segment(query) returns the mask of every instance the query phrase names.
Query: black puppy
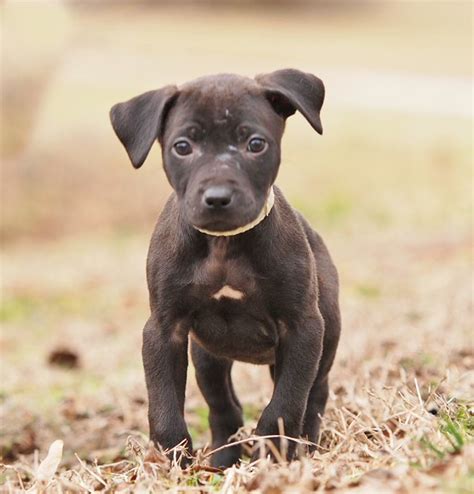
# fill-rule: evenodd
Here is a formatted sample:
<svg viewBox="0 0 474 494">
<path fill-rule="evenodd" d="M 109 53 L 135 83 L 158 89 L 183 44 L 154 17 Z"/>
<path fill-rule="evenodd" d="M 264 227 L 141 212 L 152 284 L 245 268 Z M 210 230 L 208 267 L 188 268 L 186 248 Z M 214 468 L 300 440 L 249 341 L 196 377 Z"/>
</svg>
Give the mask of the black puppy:
<svg viewBox="0 0 474 494">
<path fill-rule="evenodd" d="M 189 341 L 198 384 L 209 406 L 213 448 L 224 445 L 243 423 L 241 406 L 232 385 L 231 372 L 233 360 L 269 365 L 274 383 L 272 399 L 263 412 L 256 429 L 258 436 L 279 434 L 279 418 L 283 420 L 285 434 L 295 438 L 301 436 L 316 443 L 328 395 L 328 374 L 336 352 L 340 331 L 337 271 L 321 238 L 300 214 L 291 208 L 278 188 L 274 184 L 280 163 L 280 145 L 286 118 L 299 110 L 318 133 L 322 133 L 320 112 L 324 97 L 324 87 L 321 80 L 310 74 L 288 69 L 258 76 L 254 79 L 232 75 L 220 75 L 201 78 L 179 87 L 169 86 L 143 94 L 113 107 L 111 113 L 112 125 L 136 169 L 142 165 L 156 138 L 161 143 L 165 171 L 174 191 L 164 207 L 151 240 L 147 268 L 151 315 L 144 328 L 143 357 L 149 401 L 150 439 L 169 449 L 186 439 L 190 452 L 193 446 L 184 419 L 184 404 Z M 226 467 L 237 461 L 241 453 L 239 446 L 216 452 L 212 459 L 212 465 Z M 295 451 L 290 444 L 289 457 Z"/>
</svg>

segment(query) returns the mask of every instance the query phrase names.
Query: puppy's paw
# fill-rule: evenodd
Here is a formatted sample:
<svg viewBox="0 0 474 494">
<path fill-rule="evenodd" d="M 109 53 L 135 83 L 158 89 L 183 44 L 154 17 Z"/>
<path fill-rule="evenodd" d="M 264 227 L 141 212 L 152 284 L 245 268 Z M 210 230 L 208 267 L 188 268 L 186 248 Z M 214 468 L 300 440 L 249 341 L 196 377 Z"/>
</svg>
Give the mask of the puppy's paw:
<svg viewBox="0 0 474 494">
<path fill-rule="evenodd" d="M 156 445 L 164 451 L 171 464 L 177 464 L 182 468 L 189 466 L 193 460 L 193 447 L 191 438 L 189 434 L 187 433 L 169 437 L 155 435 L 150 438 Z"/>
<path fill-rule="evenodd" d="M 241 449 L 240 445 L 237 446 L 227 447 L 218 451 L 212 455 L 211 460 L 211 466 L 218 468 L 224 469 L 230 467 L 235 464 L 240 460 L 241 454 Z"/>
<path fill-rule="evenodd" d="M 285 437 L 274 437 L 270 439 L 268 438 L 258 440 L 253 444 L 251 460 L 252 462 L 263 459 L 269 459 L 272 461 L 279 463 L 294 460 L 296 452 L 295 442 L 290 440 Z"/>
<path fill-rule="evenodd" d="M 277 462 L 290 461 L 294 458 L 296 450 L 296 442 L 290 438 L 299 437 L 301 428 L 298 420 L 283 419 L 281 413 L 275 413 L 273 409 L 269 406 L 264 411 L 259 421 L 254 435 L 262 437 L 253 444 L 252 461 L 268 457 L 272 460 Z"/>
</svg>

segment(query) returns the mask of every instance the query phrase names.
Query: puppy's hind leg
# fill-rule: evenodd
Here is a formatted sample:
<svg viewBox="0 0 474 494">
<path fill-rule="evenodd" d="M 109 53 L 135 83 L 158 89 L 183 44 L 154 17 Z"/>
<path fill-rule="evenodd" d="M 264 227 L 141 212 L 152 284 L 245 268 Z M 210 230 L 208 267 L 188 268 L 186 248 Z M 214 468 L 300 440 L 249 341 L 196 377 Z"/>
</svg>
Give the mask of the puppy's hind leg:
<svg viewBox="0 0 474 494">
<path fill-rule="evenodd" d="M 303 429 L 303 438 L 315 444 L 314 446 L 310 445 L 308 449 L 311 452 L 315 450 L 318 443 L 321 422 L 321 418 L 324 413 L 329 392 L 327 375 L 323 380 L 316 379 L 311 389 L 305 414 Z"/>
<path fill-rule="evenodd" d="M 231 376 L 232 360 L 224 358 L 215 357 L 192 340 L 191 347 L 191 354 L 196 373 L 197 383 L 210 409 L 209 420 L 212 436 L 212 449 L 225 445 L 230 437 L 243 425 L 242 410 L 232 385 Z M 217 467 L 228 467 L 240 460 L 241 446 L 233 446 L 219 451 L 212 456 L 211 465 Z"/>
<path fill-rule="evenodd" d="M 303 427 L 303 436 L 313 443 L 318 444 L 321 420 L 325 410 L 329 392 L 328 380 L 328 376 L 334 360 L 338 344 L 341 324 L 339 311 L 337 301 L 331 305 L 327 299 L 327 293 L 323 290 L 320 295 L 321 311 L 325 320 L 324 348 L 319 368 L 318 373 L 309 394 Z M 311 452 L 315 450 L 317 446 L 311 446 L 307 449 Z"/>
</svg>

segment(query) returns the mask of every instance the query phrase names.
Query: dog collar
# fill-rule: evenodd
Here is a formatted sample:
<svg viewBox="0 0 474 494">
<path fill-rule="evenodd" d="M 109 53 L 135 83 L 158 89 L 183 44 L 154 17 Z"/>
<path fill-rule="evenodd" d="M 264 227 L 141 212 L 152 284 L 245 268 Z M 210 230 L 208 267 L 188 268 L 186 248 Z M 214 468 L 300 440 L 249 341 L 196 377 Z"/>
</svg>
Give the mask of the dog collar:
<svg viewBox="0 0 474 494">
<path fill-rule="evenodd" d="M 262 209 L 256 219 L 249 223 L 243 226 L 237 228 L 233 230 L 225 231 L 213 231 L 199 228 L 194 226 L 195 229 L 202 233 L 213 236 L 224 236 L 224 237 L 237 235 L 246 232 L 250 230 L 256 226 L 260 223 L 269 215 L 272 208 L 274 204 L 274 196 L 273 185 L 270 190 L 263 208 Z"/>
</svg>

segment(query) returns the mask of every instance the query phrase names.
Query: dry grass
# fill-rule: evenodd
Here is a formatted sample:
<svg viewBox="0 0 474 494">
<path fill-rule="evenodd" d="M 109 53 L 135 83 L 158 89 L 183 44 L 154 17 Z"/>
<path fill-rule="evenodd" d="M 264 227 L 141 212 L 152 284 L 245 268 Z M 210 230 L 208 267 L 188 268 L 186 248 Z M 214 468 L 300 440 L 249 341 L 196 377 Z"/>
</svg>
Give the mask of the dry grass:
<svg viewBox="0 0 474 494">
<path fill-rule="evenodd" d="M 8 278 L 16 288 L 16 309 L 11 297 L 2 344 L 8 349 L 3 397 L 3 457 L 14 462 L 3 470 L 4 489 L 35 485 L 35 463 L 39 457 L 32 453 L 38 447 L 43 460 L 50 442 L 59 438 L 66 442 L 61 467 L 46 486 L 59 491 L 96 489 L 177 491 L 222 492 L 301 492 L 329 489 L 382 492 L 421 492 L 428 490 L 463 492 L 472 480 L 472 410 L 474 354 L 471 347 L 472 310 L 469 244 L 460 239 L 426 239 L 409 240 L 374 237 L 370 241 L 353 239 L 349 250 L 337 234 L 329 239 L 340 265 L 343 290 L 344 337 L 332 376 L 331 396 L 323 427 L 321 452 L 290 465 L 244 464 L 221 473 L 206 467 L 206 450 L 198 452 L 196 461 L 187 471 L 168 464 L 161 454 L 149 450 L 146 440 L 145 395 L 139 355 L 140 327 L 146 314 L 146 300 L 139 265 L 145 249 L 146 237 L 122 239 L 122 246 L 113 238 L 103 244 L 97 239 L 42 246 L 27 260 L 28 247 L 8 253 Z M 238 365 L 233 375 L 248 419 L 242 437 L 247 438 L 272 390 L 265 368 Z M 186 415 L 197 446 L 204 447 L 209 439 L 204 404 L 198 392 L 190 369 Z M 47 363 L 52 350 L 67 347 L 78 355 L 80 368 L 64 369 Z M 47 277 L 44 265 L 63 266 L 62 277 Z M 76 291 L 65 296 L 64 281 Z M 113 273 L 119 261 L 122 274 Z M 16 331 L 22 331 L 23 339 L 16 338 Z"/>
<path fill-rule="evenodd" d="M 467 74 L 470 5 L 459 2 L 455 5 L 430 3 L 430 8 L 392 4 L 383 8 L 307 14 L 274 12 L 265 16 L 219 12 L 182 17 L 173 10 L 103 9 L 77 9 L 71 14 L 71 35 L 36 116 L 37 126 L 22 153 L 10 156 L 3 168 L 2 229 L 3 234 L 1 331 L 2 368 L 0 452 L 3 464 L 0 475 L 1 491 L 93 492 L 218 492 L 299 493 L 318 491 L 361 493 L 471 492 L 474 479 L 474 375 L 472 284 L 472 123 L 465 118 L 345 107 L 330 90 L 324 116 L 325 138 L 317 139 L 298 116 L 288 124 L 279 183 L 292 203 L 307 216 L 328 242 L 340 272 L 343 336 L 331 379 L 331 393 L 322 428 L 321 451 L 288 464 L 248 463 L 221 472 L 207 467 L 209 434 L 206 409 L 190 367 L 185 415 L 198 452 L 190 468 L 183 470 L 147 444 L 146 395 L 140 358 L 141 330 L 148 312 L 144 265 L 149 233 L 169 190 L 159 166 L 158 149 L 140 173 L 133 173 L 109 128 L 106 115 L 112 103 L 155 85 L 222 70 L 252 73 L 282 66 L 383 69 L 459 77 Z M 268 369 L 237 363 L 233 377 L 244 408 L 246 424 L 237 439 L 250 445 L 251 431 L 272 393 Z M 10 122 L 12 148 L 17 149 L 16 136 L 26 137 Z M 64 442 L 62 453 L 56 443 L 50 456 L 47 450 L 56 439 Z M 48 27 L 48 15 L 35 25 L 39 31 Z M 175 41 L 175 53 L 168 52 L 169 38 Z M 283 41 L 275 45 L 275 31 Z"/>
</svg>

